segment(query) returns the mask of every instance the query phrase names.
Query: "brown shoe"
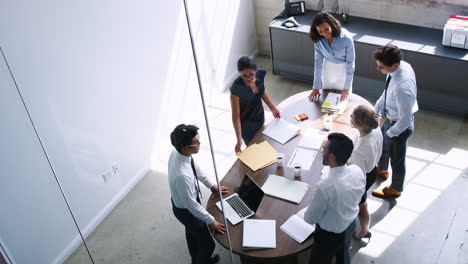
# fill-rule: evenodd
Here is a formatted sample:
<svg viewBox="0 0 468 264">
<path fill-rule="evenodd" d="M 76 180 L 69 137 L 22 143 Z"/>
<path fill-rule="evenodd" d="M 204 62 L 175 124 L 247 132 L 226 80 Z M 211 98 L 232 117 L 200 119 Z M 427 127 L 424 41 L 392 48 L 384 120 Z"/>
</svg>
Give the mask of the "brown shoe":
<svg viewBox="0 0 468 264">
<path fill-rule="evenodd" d="M 378 174 L 383 181 L 387 180 L 389 176 L 389 174 L 388 170 L 378 170 Z"/>
<path fill-rule="evenodd" d="M 381 189 L 376 189 L 372 191 L 372 195 L 376 197 L 385 199 L 398 198 L 400 195 L 401 197 L 401 192 L 400 192 L 396 190 L 390 186 L 388 186 Z"/>
</svg>

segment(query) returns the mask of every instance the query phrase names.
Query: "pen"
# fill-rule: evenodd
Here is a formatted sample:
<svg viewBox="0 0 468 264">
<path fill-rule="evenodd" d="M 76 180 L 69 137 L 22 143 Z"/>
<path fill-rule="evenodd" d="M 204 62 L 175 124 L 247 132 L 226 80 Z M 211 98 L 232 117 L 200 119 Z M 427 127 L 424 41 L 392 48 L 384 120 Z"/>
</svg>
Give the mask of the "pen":
<svg viewBox="0 0 468 264">
<path fill-rule="evenodd" d="M 336 97 L 336 105 L 338 105 L 338 97 Z"/>
</svg>

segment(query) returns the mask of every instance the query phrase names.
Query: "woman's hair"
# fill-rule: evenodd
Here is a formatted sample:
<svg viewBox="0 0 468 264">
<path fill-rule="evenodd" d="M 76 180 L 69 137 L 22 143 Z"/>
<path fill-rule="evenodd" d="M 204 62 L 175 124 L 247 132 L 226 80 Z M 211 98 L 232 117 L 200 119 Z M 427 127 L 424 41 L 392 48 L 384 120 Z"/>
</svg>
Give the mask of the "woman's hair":
<svg viewBox="0 0 468 264">
<path fill-rule="evenodd" d="M 338 37 L 341 33 L 341 26 L 339 21 L 329 13 L 325 12 L 321 12 L 314 16 L 314 17 L 312 21 L 309 34 L 309 38 L 315 43 L 319 41 L 324 38 L 324 37 L 319 34 L 317 30 L 317 27 L 325 22 L 329 24 L 331 26 L 332 30 L 332 36 L 334 37 Z"/>
<path fill-rule="evenodd" d="M 250 56 L 243 56 L 238 60 L 237 65 L 238 72 L 241 72 L 246 69 L 250 69 L 257 70 L 257 65 L 255 61 L 254 57 Z"/>
<path fill-rule="evenodd" d="M 397 63 L 400 63 L 401 59 L 401 53 L 400 49 L 396 46 L 391 44 L 386 45 L 378 48 L 374 53 L 374 58 L 379 61 L 383 64 L 388 67 L 390 67 Z"/>
<path fill-rule="evenodd" d="M 379 125 L 379 121 L 378 117 L 372 109 L 364 105 L 360 105 L 354 109 L 353 112 L 354 120 L 357 125 L 363 129 L 366 134 L 370 133 L 373 129 L 376 129 Z"/>
</svg>

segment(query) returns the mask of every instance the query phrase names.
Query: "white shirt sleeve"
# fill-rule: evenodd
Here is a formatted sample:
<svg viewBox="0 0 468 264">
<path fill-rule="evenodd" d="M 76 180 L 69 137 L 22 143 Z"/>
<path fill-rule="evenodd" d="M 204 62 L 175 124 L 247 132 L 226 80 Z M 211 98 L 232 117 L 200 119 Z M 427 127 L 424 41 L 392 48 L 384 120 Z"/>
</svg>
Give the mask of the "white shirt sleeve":
<svg viewBox="0 0 468 264">
<path fill-rule="evenodd" d="M 382 111 L 384 106 L 385 94 L 385 89 L 384 91 L 380 97 L 377 101 L 374 107 L 374 112 L 377 114 L 381 114 Z"/>
<path fill-rule="evenodd" d="M 328 204 L 322 191 L 317 187 L 316 186 L 313 192 L 313 193 L 311 202 L 306 211 L 304 216 L 304 220 L 308 223 L 310 224 L 314 224 L 318 223 L 321 219 L 327 208 Z"/>
<path fill-rule="evenodd" d="M 399 135 L 412 125 L 413 120 L 413 116 L 412 109 L 414 104 L 416 100 L 415 95 L 411 91 L 416 89 L 411 87 L 415 84 L 410 80 L 405 80 L 399 84 L 400 88 L 397 94 L 396 103 L 398 110 L 398 120 L 391 128 L 387 130 L 387 136 L 391 138 Z"/>
<path fill-rule="evenodd" d="M 184 204 L 183 203 L 183 207 L 190 211 L 194 216 L 204 221 L 208 224 L 210 224 L 214 222 L 214 217 L 209 214 L 204 207 L 203 207 L 192 197 L 190 187 L 191 184 L 186 177 L 177 177 L 177 183 L 180 187 L 179 192 L 181 200 Z"/>
</svg>

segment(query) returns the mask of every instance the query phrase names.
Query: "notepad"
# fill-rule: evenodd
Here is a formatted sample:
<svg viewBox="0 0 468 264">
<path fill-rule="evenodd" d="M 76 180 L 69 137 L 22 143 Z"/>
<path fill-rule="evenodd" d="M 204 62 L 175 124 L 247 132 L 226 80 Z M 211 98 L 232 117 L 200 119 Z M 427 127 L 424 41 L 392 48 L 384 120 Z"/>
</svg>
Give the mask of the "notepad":
<svg viewBox="0 0 468 264">
<path fill-rule="evenodd" d="M 253 249 L 276 248 L 276 220 L 254 219 L 245 219 L 243 223 L 243 239 L 242 246 L 244 250 Z"/>
<path fill-rule="evenodd" d="M 307 191 L 310 186 L 306 183 L 298 181 L 290 180 L 284 177 L 270 174 L 266 182 L 262 187 L 262 189 L 266 195 L 292 202 L 298 204 L 300 204 Z"/>
<path fill-rule="evenodd" d="M 307 207 L 297 213 L 291 216 L 280 228 L 283 231 L 294 239 L 299 243 L 302 243 L 312 234 L 315 229 L 315 225 L 308 224 L 308 223 L 304 221 L 304 215 L 307 208 Z"/>
<path fill-rule="evenodd" d="M 302 170 L 309 170 L 314 160 L 317 153 L 317 150 L 302 148 L 296 148 L 292 156 L 291 157 L 287 166 L 293 168 L 295 164 L 301 164 Z"/>
<path fill-rule="evenodd" d="M 342 114 L 346 108 L 349 100 L 341 101 L 341 94 L 330 92 L 329 92 L 327 96 L 322 105 L 322 112 L 329 112 L 338 114 Z"/>
<path fill-rule="evenodd" d="M 298 144 L 298 146 L 304 148 L 319 149 L 323 142 L 327 136 L 327 132 L 321 130 L 310 128 L 306 128 L 308 129 L 304 129 L 302 133 L 302 137 Z"/>
<path fill-rule="evenodd" d="M 294 137 L 295 136 L 300 132 L 300 127 L 299 127 L 284 120 L 280 118 L 278 119 L 274 119 L 265 129 L 262 133 L 265 135 L 282 144 L 284 144 Z"/>
</svg>

